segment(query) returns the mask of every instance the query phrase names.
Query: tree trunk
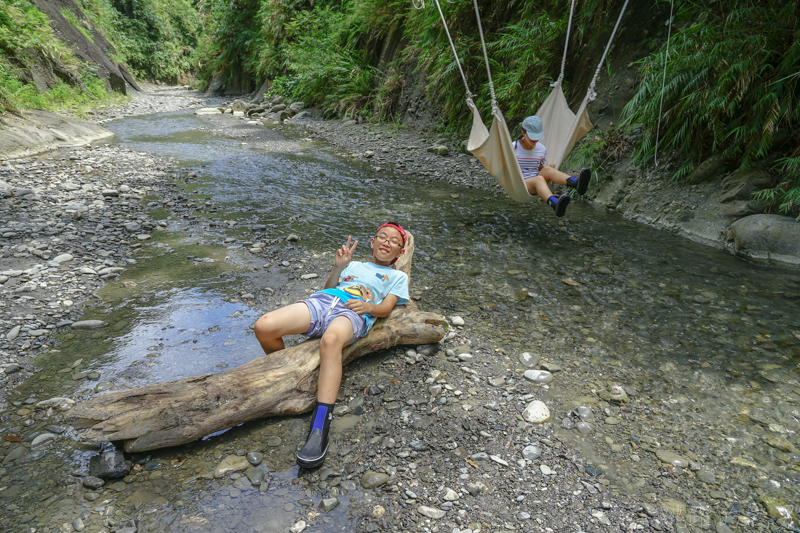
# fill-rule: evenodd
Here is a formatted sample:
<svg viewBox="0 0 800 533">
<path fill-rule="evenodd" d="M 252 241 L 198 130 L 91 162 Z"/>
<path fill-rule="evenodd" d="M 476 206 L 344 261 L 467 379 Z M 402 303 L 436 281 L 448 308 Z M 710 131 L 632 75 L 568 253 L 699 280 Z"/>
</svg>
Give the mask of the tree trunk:
<svg viewBox="0 0 800 533">
<path fill-rule="evenodd" d="M 223 372 L 193 377 L 127 391 L 121 391 L 98 397 L 76 406 L 67 413 L 67 421 L 77 429 L 88 429 L 81 438 L 89 442 L 122 441 L 127 452 L 140 452 L 188 443 L 209 434 L 261 417 L 298 414 L 310 409 L 315 401 L 319 363 L 319 339 L 312 339 L 303 343 L 257 359 L 239 367 Z M 379 320 L 368 334 L 343 350 L 343 365 L 369 353 L 401 344 L 424 344 L 438 342 L 444 335 L 447 325 L 443 317 L 419 310 L 413 302 L 395 307 L 388 317 Z M 413 237 L 409 235 L 406 252 L 396 264 L 397 269 L 409 273 L 413 251 Z"/>
</svg>

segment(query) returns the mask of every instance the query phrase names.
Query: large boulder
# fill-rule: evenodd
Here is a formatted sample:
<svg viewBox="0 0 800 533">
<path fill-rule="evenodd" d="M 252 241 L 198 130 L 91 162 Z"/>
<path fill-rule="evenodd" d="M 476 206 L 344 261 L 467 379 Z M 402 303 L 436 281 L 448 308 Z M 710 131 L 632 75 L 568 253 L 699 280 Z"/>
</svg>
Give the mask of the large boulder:
<svg viewBox="0 0 800 533">
<path fill-rule="evenodd" d="M 208 87 L 205 92 L 205 96 L 208 97 L 213 96 L 223 91 L 225 86 L 224 80 L 221 75 L 215 75 L 212 79 Z"/>
<path fill-rule="evenodd" d="M 743 218 L 733 223 L 730 227 L 729 236 L 733 241 L 733 252 L 738 256 L 758 262 L 800 265 L 800 222 L 790 217 L 778 215 L 757 214 Z"/>
<path fill-rule="evenodd" d="M 775 181 L 773 176 L 763 169 L 752 169 L 747 171 L 734 173 L 722 182 L 720 192 L 720 202 L 724 203 L 736 200 L 749 200 L 754 192 L 766 188 L 771 187 Z"/>
<path fill-rule="evenodd" d="M 250 108 L 249 104 L 240 99 L 235 99 L 232 105 L 232 112 L 247 112 Z"/>
</svg>

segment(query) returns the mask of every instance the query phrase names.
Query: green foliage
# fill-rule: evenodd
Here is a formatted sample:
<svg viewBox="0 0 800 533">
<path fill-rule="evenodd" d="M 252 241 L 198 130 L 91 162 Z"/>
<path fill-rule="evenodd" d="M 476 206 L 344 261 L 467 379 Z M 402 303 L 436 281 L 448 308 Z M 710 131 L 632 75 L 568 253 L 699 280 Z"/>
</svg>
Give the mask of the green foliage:
<svg viewBox="0 0 800 533">
<path fill-rule="evenodd" d="M 627 124 L 644 124 L 644 133 L 635 150 L 635 159 L 642 164 L 654 154 L 664 65 L 666 60 L 666 77 L 659 149 L 674 149 L 686 157 L 686 162 L 675 174 L 675 179 L 682 179 L 704 158 L 714 153 L 721 153 L 744 169 L 774 152 L 783 153 L 785 157 L 775 169 L 785 175 L 782 188 L 763 193 L 763 199 L 771 198 L 773 206 L 787 213 L 797 209 L 800 192 L 800 174 L 795 147 L 800 143 L 800 72 L 800 8 L 797 3 L 778 0 L 733 0 L 728 2 L 711 4 L 689 2 L 682 4 L 678 19 L 698 21 L 685 24 L 674 33 L 667 59 L 665 47 L 640 62 L 643 79 L 636 93 L 625 109 Z"/>
<path fill-rule="evenodd" d="M 79 19 L 75 12 L 68 8 L 61 8 L 60 12 L 63 16 L 91 42 L 94 43 L 94 39 L 89 30 Z"/>
</svg>

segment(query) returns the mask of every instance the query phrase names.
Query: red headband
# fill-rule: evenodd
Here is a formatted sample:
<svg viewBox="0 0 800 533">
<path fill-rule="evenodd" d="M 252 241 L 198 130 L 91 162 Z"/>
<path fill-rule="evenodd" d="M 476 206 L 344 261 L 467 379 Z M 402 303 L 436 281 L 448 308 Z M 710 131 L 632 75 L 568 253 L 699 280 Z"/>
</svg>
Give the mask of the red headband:
<svg viewBox="0 0 800 533">
<path fill-rule="evenodd" d="M 385 223 L 376 230 L 376 234 L 381 229 L 385 227 L 390 227 L 396 229 L 400 233 L 403 240 L 403 248 L 406 243 L 406 233 L 404 229 L 400 226 L 396 224 L 390 223 Z M 393 265 L 398 259 L 397 257 L 391 261 L 390 265 Z"/>
<path fill-rule="evenodd" d="M 401 226 L 391 223 L 386 223 L 382 225 L 376 230 L 376 232 L 383 228 L 384 227 L 391 227 L 395 229 L 400 233 L 403 240 L 403 246 L 405 246 L 406 242 L 406 232 Z"/>
</svg>

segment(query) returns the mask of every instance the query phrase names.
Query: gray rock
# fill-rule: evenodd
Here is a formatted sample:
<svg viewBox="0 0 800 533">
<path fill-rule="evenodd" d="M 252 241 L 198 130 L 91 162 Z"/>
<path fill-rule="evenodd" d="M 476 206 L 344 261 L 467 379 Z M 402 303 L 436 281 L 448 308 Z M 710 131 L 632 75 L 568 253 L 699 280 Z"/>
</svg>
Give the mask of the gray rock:
<svg viewBox="0 0 800 533">
<path fill-rule="evenodd" d="M 765 169 L 752 169 L 747 171 L 734 173 L 723 181 L 720 187 L 720 202 L 724 203 L 736 200 L 747 200 L 751 198 L 753 193 L 761 189 L 772 186 L 775 180 Z"/>
<path fill-rule="evenodd" d="M 551 415 L 547 406 L 541 401 L 537 400 L 530 402 L 522 414 L 523 418 L 530 423 L 535 424 L 539 424 L 547 422 L 551 419 Z"/>
<path fill-rule="evenodd" d="M 15 340 L 18 336 L 20 332 L 22 326 L 18 325 L 14 327 L 6 334 L 6 338 L 9 340 Z"/>
<path fill-rule="evenodd" d="M 46 455 L 47 451 L 45 450 L 41 450 L 25 455 L 21 457 L 15 461 L 15 465 L 19 465 L 27 463 L 34 462 L 39 460 Z"/>
<path fill-rule="evenodd" d="M 689 460 L 671 451 L 660 448 L 655 452 L 658 459 L 663 463 L 668 464 L 672 464 L 681 468 L 687 468 L 689 465 Z"/>
<path fill-rule="evenodd" d="M 105 485 L 105 481 L 97 477 L 92 476 L 88 476 L 84 478 L 82 483 L 84 487 L 89 489 L 94 490 L 98 489 Z"/>
<path fill-rule="evenodd" d="M 37 408 L 42 409 L 54 408 L 62 411 L 66 411 L 70 409 L 74 406 L 76 402 L 72 399 L 59 397 L 55 397 L 50 399 L 39 402 L 36 405 Z"/>
<path fill-rule="evenodd" d="M 51 445 L 57 438 L 56 434 L 48 433 L 44 433 L 37 436 L 31 443 L 31 450 L 34 451 L 45 448 Z"/>
<path fill-rule="evenodd" d="M 258 466 L 263 460 L 263 454 L 259 452 L 249 452 L 246 457 L 249 462 L 254 466 Z"/>
<path fill-rule="evenodd" d="M 323 512 L 329 512 L 338 506 L 340 502 L 339 502 L 338 498 L 330 498 L 324 499 L 320 502 L 319 507 Z"/>
<path fill-rule="evenodd" d="M 716 483 L 716 478 L 713 472 L 704 468 L 697 471 L 697 478 L 704 482 L 708 484 L 712 484 Z"/>
<path fill-rule="evenodd" d="M 72 323 L 71 326 L 72 329 L 84 330 L 95 329 L 105 326 L 107 323 L 103 321 L 99 320 L 85 320 Z"/>
<path fill-rule="evenodd" d="M 421 506 L 417 508 L 417 512 L 421 515 L 434 519 L 440 519 L 445 517 L 446 511 L 439 509 L 427 506 Z"/>
<path fill-rule="evenodd" d="M 70 254 L 66 253 L 63 253 L 53 258 L 53 261 L 60 264 L 63 263 L 68 262 L 73 260 L 74 258 L 75 257 Z"/>
<path fill-rule="evenodd" d="M 90 459 L 89 468 L 89 475 L 100 478 L 105 480 L 121 478 L 128 474 L 130 470 L 130 465 L 125 459 L 123 453 L 118 451 L 109 451 L 99 455 L 95 456 Z"/>
<path fill-rule="evenodd" d="M 366 489 L 371 489 L 379 487 L 387 483 L 390 478 L 388 474 L 371 471 L 367 471 L 362 475 L 360 482 L 361 486 Z"/>
<path fill-rule="evenodd" d="M 539 370 L 531 369 L 523 372 L 523 378 L 531 382 L 538 384 L 546 384 L 552 382 L 553 378 L 552 374 L 545 370 Z"/>
<path fill-rule="evenodd" d="M 490 488 L 486 484 L 481 481 L 475 481 L 477 482 L 467 484 L 466 488 L 469 494 L 473 496 L 476 496 L 480 494 L 489 492 Z"/>
<path fill-rule="evenodd" d="M 522 455 L 524 459 L 528 460 L 533 461 L 539 458 L 542 454 L 542 450 L 539 446 L 535 445 L 530 445 L 525 447 L 522 451 Z"/>
<path fill-rule="evenodd" d="M 250 105 L 242 100 L 236 99 L 233 103 L 231 107 L 232 111 L 237 112 L 245 112 L 250 109 Z"/>
<path fill-rule="evenodd" d="M 800 265 L 800 222 L 790 217 L 778 215 L 758 214 L 739 219 L 730 226 L 730 231 L 733 241 L 733 250 L 736 255 L 758 262 L 773 263 L 785 263 L 793 265 Z"/>
<path fill-rule="evenodd" d="M 445 146 L 440 144 L 436 144 L 431 146 L 427 149 L 427 151 L 435 154 L 445 156 L 443 155 L 448 155 L 449 151 L 449 149 Z"/>
</svg>

